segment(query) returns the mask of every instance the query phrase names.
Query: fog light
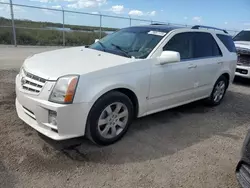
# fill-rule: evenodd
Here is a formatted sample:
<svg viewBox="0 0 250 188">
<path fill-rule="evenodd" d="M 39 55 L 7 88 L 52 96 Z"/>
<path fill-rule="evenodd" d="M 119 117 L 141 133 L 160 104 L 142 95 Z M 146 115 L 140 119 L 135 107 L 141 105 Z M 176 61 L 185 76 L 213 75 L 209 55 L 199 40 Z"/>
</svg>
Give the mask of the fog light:
<svg viewBox="0 0 250 188">
<path fill-rule="evenodd" d="M 49 114 L 48 119 L 49 124 L 56 125 L 57 125 L 57 123 L 56 116 L 57 118 L 57 113 L 58 112 L 49 110 Z"/>
</svg>

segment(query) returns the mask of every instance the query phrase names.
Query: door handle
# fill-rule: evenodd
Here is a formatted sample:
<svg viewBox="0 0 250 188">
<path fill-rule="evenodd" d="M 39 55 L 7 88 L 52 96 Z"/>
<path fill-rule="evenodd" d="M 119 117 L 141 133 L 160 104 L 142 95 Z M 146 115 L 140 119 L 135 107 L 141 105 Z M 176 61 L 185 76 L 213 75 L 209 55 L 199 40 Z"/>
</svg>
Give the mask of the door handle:
<svg viewBox="0 0 250 188">
<path fill-rule="evenodd" d="M 188 66 L 188 70 L 189 69 L 197 68 L 197 65 L 192 65 Z"/>
</svg>

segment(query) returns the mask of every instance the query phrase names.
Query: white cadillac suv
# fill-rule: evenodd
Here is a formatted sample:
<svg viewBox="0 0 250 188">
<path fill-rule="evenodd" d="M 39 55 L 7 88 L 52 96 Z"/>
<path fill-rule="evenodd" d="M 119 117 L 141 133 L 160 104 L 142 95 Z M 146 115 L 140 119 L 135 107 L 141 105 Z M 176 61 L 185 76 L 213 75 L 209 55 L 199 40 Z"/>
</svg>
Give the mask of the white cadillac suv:
<svg viewBox="0 0 250 188">
<path fill-rule="evenodd" d="M 169 27 L 165 25 L 150 25 L 125 28 L 105 37 L 88 47 L 74 47 L 37 54 L 26 59 L 19 73 L 16 77 L 16 109 L 19 117 L 25 122 L 39 132 L 55 140 L 62 140 L 85 135 L 94 142 L 101 145 L 111 144 L 119 140 L 126 132 L 133 119 L 168 109 L 205 98 L 210 105 L 219 105 L 229 85 L 234 79 L 237 57 L 232 39 L 224 30 L 202 26 L 195 26 L 191 28 L 185 28 Z"/>
<path fill-rule="evenodd" d="M 236 49 L 238 56 L 238 60 L 237 64 L 236 71 L 235 75 L 238 76 L 246 78 L 250 78 L 250 29 L 248 30 L 244 30 L 238 33 L 233 39 L 236 47 Z"/>
</svg>

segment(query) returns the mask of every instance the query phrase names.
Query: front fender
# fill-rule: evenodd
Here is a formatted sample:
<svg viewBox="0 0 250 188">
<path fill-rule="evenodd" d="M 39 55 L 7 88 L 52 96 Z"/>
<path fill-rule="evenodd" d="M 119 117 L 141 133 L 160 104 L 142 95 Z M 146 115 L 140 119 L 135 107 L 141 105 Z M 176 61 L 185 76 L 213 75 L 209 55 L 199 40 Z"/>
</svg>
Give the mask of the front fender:
<svg viewBox="0 0 250 188">
<path fill-rule="evenodd" d="M 89 80 L 87 78 L 83 77 L 80 78 L 79 82 L 74 101 L 76 103 L 81 103 L 81 102 L 94 104 L 101 96 L 110 91 L 123 88 L 132 91 L 136 96 L 138 100 L 139 110 L 138 116 L 142 113 L 145 113 L 147 104 L 147 99 L 149 88 L 150 71 L 149 69 L 145 69 L 143 70 L 137 71 L 124 74 L 120 74 L 101 77 Z"/>
<path fill-rule="evenodd" d="M 112 83 L 114 84 L 106 83 L 101 83 L 96 85 L 95 85 L 90 91 L 88 95 L 89 101 L 89 102 L 93 103 L 97 101 L 101 96 L 111 91 L 116 89 L 120 89 L 122 88 L 131 90 L 136 96 L 138 95 L 135 88 L 130 86 L 130 85 L 123 83 Z"/>
</svg>

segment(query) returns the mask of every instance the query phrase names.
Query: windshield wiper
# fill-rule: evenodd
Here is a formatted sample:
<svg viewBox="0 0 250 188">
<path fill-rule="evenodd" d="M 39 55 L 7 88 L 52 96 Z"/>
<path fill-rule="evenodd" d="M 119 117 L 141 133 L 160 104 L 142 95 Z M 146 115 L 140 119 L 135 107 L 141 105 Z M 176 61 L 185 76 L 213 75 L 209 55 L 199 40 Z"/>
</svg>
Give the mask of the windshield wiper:
<svg viewBox="0 0 250 188">
<path fill-rule="evenodd" d="M 131 58 L 132 57 L 128 54 L 129 53 L 124 50 L 119 46 L 115 44 L 111 43 L 111 45 L 115 47 L 120 51 L 127 57 Z"/>
<path fill-rule="evenodd" d="M 105 52 L 106 47 L 105 46 L 102 42 L 98 41 L 96 42 L 99 43 Z"/>
</svg>

